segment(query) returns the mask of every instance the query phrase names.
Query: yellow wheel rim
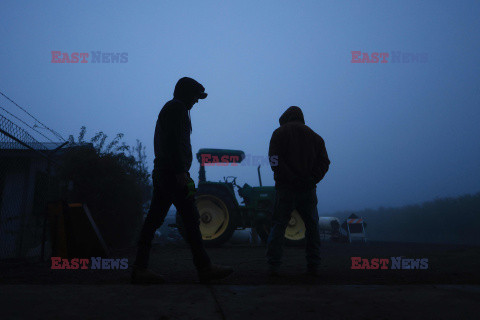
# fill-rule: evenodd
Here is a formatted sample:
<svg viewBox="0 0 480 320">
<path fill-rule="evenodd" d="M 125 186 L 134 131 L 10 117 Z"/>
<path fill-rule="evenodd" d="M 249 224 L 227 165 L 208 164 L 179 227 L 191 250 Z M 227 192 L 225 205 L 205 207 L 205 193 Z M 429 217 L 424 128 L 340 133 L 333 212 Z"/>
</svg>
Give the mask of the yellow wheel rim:
<svg viewBox="0 0 480 320">
<path fill-rule="evenodd" d="M 200 217 L 200 229 L 202 236 L 203 240 L 212 240 L 217 238 L 223 234 L 227 228 L 229 221 L 229 215 L 228 210 L 226 206 L 223 201 L 216 197 L 211 195 L 204 195 L 197 197 L 196 204 Z"/>
<path fill-rule="evenodd" d="M 297 210 L 296 209 L 291 213 L 291 218 L 287 226 L 285 233 L 285 237 L 290 240 L 301 240 L 305 238 L 305 225 L 303 220 Z"/>
</svg>

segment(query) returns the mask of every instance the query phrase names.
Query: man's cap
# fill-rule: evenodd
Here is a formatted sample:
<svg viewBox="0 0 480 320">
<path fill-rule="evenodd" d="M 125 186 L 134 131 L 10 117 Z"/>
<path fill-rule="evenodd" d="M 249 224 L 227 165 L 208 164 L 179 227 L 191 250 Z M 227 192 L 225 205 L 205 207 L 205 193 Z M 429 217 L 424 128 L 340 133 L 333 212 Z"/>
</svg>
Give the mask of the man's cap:
<svg viewBox="0 0 480 320">
<path fill-rule="evenodd" d="M 200 99 L 204 99 L 209 95 L 205 92 L 205 88 L 200 83 L 193 79 L 188 77 L 184 77 L 179 79 L 175 87 L 174 96 L 186 96 Z"/>
</svg>

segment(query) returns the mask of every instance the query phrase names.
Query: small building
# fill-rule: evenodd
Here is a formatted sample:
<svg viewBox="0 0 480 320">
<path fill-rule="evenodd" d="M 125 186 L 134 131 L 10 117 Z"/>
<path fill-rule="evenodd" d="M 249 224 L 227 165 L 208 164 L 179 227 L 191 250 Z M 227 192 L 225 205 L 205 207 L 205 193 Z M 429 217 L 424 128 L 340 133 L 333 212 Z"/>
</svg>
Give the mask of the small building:
<svg viewBox="0 0 480 320">
<path fill-rule="evenodd" d="M 61 146 L 61 143 L 41 143 L 42 151 L 31 150 L 17 143 L 5 142 L 0 142 L 0 259 L 10 259 L 40 256 L 44 230 L 46 202 L 54 184 L 48 173 L 49 161 L 38 152 L 46 154 Z"/>
</svg>

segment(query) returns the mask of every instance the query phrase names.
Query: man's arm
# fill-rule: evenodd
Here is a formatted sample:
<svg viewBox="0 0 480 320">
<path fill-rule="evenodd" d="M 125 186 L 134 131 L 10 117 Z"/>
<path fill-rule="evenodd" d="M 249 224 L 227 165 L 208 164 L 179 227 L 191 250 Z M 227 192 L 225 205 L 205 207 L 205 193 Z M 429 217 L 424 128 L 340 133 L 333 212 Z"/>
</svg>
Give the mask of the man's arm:
<svg viewBox="0 0 480 320">
<path fill-rule="evenodd" d="M 315 182 L 315 184 L 317 184 L 323 179 L 329 168 L 330 162 L 325 145 L 324 141 L 319 135 L 319 139 L 317 143 L 317 152 L 315 164 L 313 170 L 313 175 Z"/>
<path fill-rule="evenodd" d="M 278 170 L 278 163 L 280 151 L 281 146 L 279 142 L 279 137 L 278 130 L 275 130 L 272 135 L 269 146 L 269 153 L 268 151 L 270 163 L 271 168 L 274 173 Z"/>
<path fill-rule="evenodd" d="M 185 118 L 180 107 L 178 106 L 171 106 L 171 108 L 166 115 L 164 122 L 167 127 L 168 136 L 167 140 L 169 145 L 168 149 L 171 154 L 168 156 L 171 158 L 173 170 L 175 175 L 181 174 L 186 172 L 185 166 L 185 162 L 184 145 L 188 143 L 185 139 L 185 126 L 186 128 Z"/>
<path fill-rule="evenodd" d="M 285 160 L 286 159 L 285 154 L 284 148 L 286 140 L 282 140 L 281 133 L 278 129 L 273 132 L 270 142 L 269 149 L 269 156 L 271 168 L 274 173 L 274 177 L 289 183 L 294 183 L 298 181 L 298 176 L 292 172 Z"/>
</svg>

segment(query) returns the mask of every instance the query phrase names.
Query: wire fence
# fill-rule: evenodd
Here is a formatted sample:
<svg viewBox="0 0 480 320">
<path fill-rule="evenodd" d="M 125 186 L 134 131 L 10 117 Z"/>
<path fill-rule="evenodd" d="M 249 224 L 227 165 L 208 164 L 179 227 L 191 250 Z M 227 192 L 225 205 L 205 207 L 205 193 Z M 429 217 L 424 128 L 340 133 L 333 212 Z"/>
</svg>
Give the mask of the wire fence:
<svg viewBox="0 0 480 320">
<path fill-rule="evenodd" d="M 0 92 L 0 248 L 0 260 L 33 258 L 41 257 L 48 235 L 46 212 L 47 202 L 59 197 L 59 181 L 54 177 L 55 163 L 52 155 L 62 144 L 60 135 L 44 125 L 25 110 L 4 94 Z M 46 141 L 38 142 L 39 138 Z M 33 125 L 27 123 L 34 121 Z M 19 114 L 23 113 L 23 117 Z"/>
</svg>

